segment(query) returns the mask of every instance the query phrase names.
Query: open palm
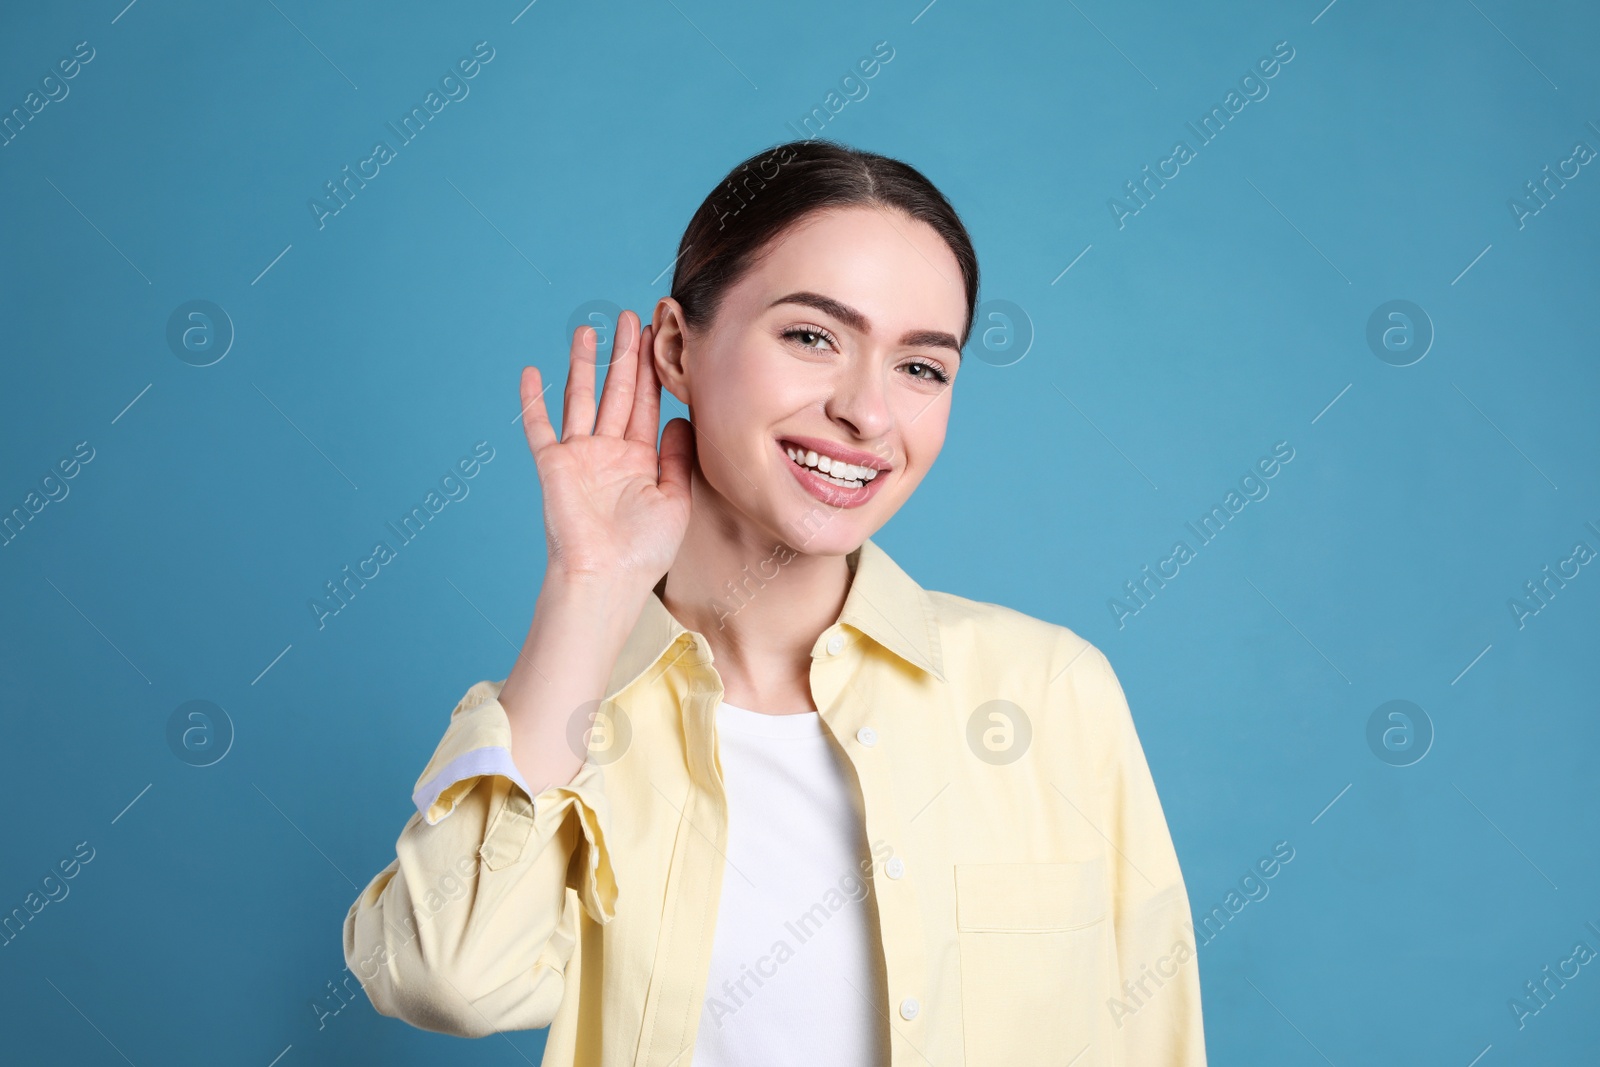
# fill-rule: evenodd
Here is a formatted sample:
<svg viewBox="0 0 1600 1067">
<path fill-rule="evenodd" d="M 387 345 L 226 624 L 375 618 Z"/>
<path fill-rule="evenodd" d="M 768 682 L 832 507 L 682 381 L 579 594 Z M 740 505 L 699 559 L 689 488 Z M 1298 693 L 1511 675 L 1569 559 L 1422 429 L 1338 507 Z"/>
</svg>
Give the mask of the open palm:
<svg viewBox="0 0 1600 1067">
<path fill-rule="evenodd" d="M 656 444 L 660 413 L 660 386 L 654 367 L 651 328 L 641 330 L 639 317 L 630 310 L 619 315 L 611 368 L 606 377 L 597 417 L 595 404 L 596 334 L 592 327 L 581 326 L 572 337 L 561 437 L 557 437 L 546 410 L 539 369 L 525 366 L 521 380 L 523 425 L 541 485 L 549 559 L 547 572 L 584 580 L 640 581 L 652 586 L 674 561 L 685 534 L 690 510 L 690 477 L 694 448 L 692 428 L 686 419 L 672 419 Z"/>
</svg>

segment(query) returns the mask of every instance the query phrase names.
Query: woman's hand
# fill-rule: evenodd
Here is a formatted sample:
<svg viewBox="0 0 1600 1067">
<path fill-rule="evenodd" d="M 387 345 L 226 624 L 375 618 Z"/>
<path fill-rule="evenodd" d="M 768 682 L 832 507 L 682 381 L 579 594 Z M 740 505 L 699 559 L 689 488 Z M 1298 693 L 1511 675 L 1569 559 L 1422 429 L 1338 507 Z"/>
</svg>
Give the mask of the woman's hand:
<svg viewBox="0 0 1600 1067">
<path fill-rule="evenodd" d="M 626 310 L 618 318 L 611 365 L 595 418 L 596 332 L 591 326 L 579 327 L 572 339 L 561 436 L 558 441 L 544 405 L 540 371 L 526 366 L 521 377 L 523 424 L 541 485 L 548 554 L 546 580 L 642 583 L 646 592 L 670 568 L 685 535 L 690 509 L 690 479 L 694 444 L 691 424 L 683 418 L 671 419 L 656 445 L 660 408 L 660 385 L 654 369 L 651 328 L 641 329 L 638 315 Z"/>
</svg>

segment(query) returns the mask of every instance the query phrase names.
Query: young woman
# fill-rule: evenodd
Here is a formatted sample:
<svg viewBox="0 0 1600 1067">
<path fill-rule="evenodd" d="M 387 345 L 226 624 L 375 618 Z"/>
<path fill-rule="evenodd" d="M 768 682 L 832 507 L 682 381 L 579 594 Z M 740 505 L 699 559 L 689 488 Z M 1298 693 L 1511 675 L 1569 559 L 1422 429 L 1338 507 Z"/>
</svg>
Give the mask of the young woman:
<svg viewBox="0 0 1600 1067">
<path fill-rule="evenodd" d="M 394 861 L 357 898 L 344 924 L 344 954 L 380 1013 L 463 1037 L 549 1026 L 545 1064 L 628 1065 L 826 1064 L 1203 1065 L 1199 974 L 1184 881 L 1123 692 L 1104 654 L 1070 630 L 1003 607 L 921 588 L 871 538 L 919 486 L 941 449 L 978 291 L 977 257 L 957 213 L 923 175 L 903 162 L 821 141 L 788 143 L 738 165 L 699 208 L 683 236 L 670 296 L 658 300 L 649 327 L 624 311 L 596 413 L 594 330 L 574 335 L 559 438 L 548 418 L 538 369 L 523 370 L 524 425 L 542 489 L 548 562 L 525 645 L 504 682 L 481 681 L 467 690 L 420 779 Z M 688 407 L 657 440 L 661 387 Z"/>
</svg>

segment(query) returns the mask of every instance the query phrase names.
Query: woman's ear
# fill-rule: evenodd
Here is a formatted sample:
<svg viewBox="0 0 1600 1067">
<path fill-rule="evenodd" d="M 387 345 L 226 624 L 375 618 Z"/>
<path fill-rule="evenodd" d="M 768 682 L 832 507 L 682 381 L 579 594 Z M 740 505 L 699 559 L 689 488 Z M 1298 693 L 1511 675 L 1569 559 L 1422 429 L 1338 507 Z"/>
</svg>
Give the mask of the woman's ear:
<svg viewBox="0 0 1600 1067">
<path fill-rule="evenodd" d="M 652 333 L 653 363 L 658 380 L 669 394 L 688 407 L 687 372 L 688 327 L 681 305 L 672 297 L 663 297 L 658 302 L 654 312 Z"/>
</svg>

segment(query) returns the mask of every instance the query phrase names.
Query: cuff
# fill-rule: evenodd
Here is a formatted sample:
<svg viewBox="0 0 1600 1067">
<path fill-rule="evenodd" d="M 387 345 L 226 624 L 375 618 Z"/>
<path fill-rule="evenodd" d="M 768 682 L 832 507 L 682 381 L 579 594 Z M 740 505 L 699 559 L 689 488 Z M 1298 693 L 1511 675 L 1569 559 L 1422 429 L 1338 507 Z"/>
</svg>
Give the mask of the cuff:
<svg viewBox="0 0 1600 1067">
<path fill-rule="evenodd" d="M 412 798 L 424 822 L 434 826 L 449 816 L 483 777 L 500 777 L 516 787 L 499 786 L 494 791 L 497 797 L 479 854 L 490 870 L 498 870 L 539 853 L 527 847 L 532 840 L 548 842 L 556 838 L 571 809 L 575 810 L 578 829 L 583 839 L 582 878 L 576 889 L 585 908 L 598 923 L 612 920 L 617 889 L 605 842 L 609 813 L 599 765 L 586 762 L 569 783 L 549 787 L 535 796 L 512 760 L 509 720 L 498 698 L 503 682 L 482 681 L 471 687 L 452 713 L 450 725 L 416 784 Z"/>
<path fill-rule="evenodd" d="M 435 825 L 453 811 L 460 799 L 480 777 L 491 775 L 504 776 L 521 788 L 524 794 L 531 797 L 532 792 L 516 767 L 508 748 L 496 745 L 468 750 L 450 761 L 419 783 L 411 798 L 428 825 Z"/>
<path fill-rule="evenodd" d="M 411 798 L 428 825 L 435 825 L 451 813 L 480 777 L 500 774 L 515 783 L 528 798 L 534 795 L 512 761 L 509 721 L 497 698 L 503 683 L 480 681 L 469 689 L 453 711 L 448 729 L 416 784 Z"/>
</svg>

